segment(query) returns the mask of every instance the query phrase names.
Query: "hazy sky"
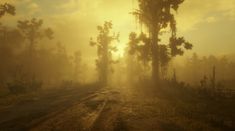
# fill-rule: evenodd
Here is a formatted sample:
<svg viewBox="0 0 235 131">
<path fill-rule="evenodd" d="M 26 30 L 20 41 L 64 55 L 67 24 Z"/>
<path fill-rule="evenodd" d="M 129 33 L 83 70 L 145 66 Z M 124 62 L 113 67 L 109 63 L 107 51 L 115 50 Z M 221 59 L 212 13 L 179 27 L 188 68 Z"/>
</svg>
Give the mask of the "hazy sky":
<svg viewBox="0 0 235 131">
<path fill-rule="evenodd" d="M 30 19 L 33 17 L 42 18 L 47 26 L 51 27 L 55 30 L 56 38 L 55 42 L 59 41 L 68 46 L 69 50 L 73 51 L 78 49 L 82 50 L 85 57 L 95 56 L 95 50 L 89 46 L 89 41 L 90 37 L 94 37 L 97 35 L 96 26 L 101 24 L 105 21 L 112 21 L 114 25 L 114 30 L 121 33 L 121 42 L 119 45 L 120 50 L 119 54 L 122 54 L 123 50 L 122 49 L 128 40 L 128 34 L 132 31 L 139 29 L 138 25 L 134 17 L 129 14 L 137 6 L 137 0 L 1 0 L 1 2 L 7 1 L 14 4 L 17 9 L 17 15 L 13 17 L 11 16 L 7 16 L 0 20 L 4 23 L 15 24 L 18 19 Z M 231 54 L 235 53 L 235 0 L 186 0 L 181 6 L 176 16 L 177 19 L 179 35 L 183 35 L 188 40 L 194 44 L 194 48 L 192 52 L 197 52 L 205 55 L 212 54 Z M 93 56 L 89 54 L 92 52 Z"/>
</svg>

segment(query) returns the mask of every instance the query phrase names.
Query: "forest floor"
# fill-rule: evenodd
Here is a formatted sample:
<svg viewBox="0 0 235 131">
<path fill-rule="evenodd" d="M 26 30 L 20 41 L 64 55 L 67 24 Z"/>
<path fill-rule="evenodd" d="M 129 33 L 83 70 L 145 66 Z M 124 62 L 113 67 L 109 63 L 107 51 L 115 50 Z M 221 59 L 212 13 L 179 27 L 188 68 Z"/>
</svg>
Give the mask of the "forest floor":
<svg viewBox="0 0 235 131">
<path fill-rule="evenodd" d="M 197 130 L 218 131 L 222 130 L 231 131 L 235 129 L 235 98 L 230 98 L 216 99 L 200 98 L 190 91 L 177 89 L 163 88 L 153 89 L 155 88 L 143 88 L 137 87 L 135 88 L 125 87 L 107 88 L 98 89 L 94 87 L 61 89 L 38 93 L 31 95 L 26 98 L 25 96 L 16 102 L 0 102 L 0 130 L 8 130 L 12 131 L 17 130 L 48 131 L 130 131 L 180 131 Z"/>
</svg>

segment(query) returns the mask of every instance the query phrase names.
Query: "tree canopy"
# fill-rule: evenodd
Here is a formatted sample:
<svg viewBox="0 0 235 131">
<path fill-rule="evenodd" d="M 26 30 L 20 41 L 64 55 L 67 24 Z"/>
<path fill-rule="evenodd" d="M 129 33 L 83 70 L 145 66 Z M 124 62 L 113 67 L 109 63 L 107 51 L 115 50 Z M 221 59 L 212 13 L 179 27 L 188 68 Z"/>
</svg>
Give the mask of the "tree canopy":
<svg viewBox="0 0 235 131">
<path fill-rule="evenodd" d="M 13 5 L 6 3 L 5 4 L 1 4 L 0 7 L 0 18 L 6 14 L 6 13 L 11 15 L 15 15 L 15 7 Z"/>
<path fill-rule="evenodd" d="M 97 35 L 97 39 L 95 42 L 91 37 L 90 44 L 92 46 L 97 46 L 97 53 L 98 57 L 96 61 L 96 65 L 98 73 L 99 79 L 100 83 L 106 85 L 108 81 L 108 75 L 111 69 L 110 65 L 113 63 L 115 63 L 112 58 L 112 53 L 117 51 L 117 49 L 113 42 L 114 41 L 119 41 L 119 34 L 114 33 L 112 34 L 111 35 L 112 25 L 113 27 L 112 22 L 107 22 L 107 21 L 102 25 L 104 26 L 98 26 L 97 29 L 99 32 L 98 37 Z"/>
<path fill-rule="evenodd" d="M 141 24 L 144 24 L 147 29 L 147 33 L 142 32 L 138 37 L 135 32 L 130 34 L 130 52 L 137 51 L 139 56 L 142 56 L 142 60 L 147 61 L 152 61 L 152 74 L 153 80 L 158 80 L 160 77 L 160 69 L 166 66 L 170 59 L 178 55 L 184 55 L 184 49 L 187 50 L 192 49 L 192 44 L 188 42 L 182 37 L 178 37 L 177 34 L 176 20 L 175 19 L 174 12 L 178 12 L 177 11 L 179 7 L 185 0 L 139 0 L 139 9 L 136 9 L 133 13 L 134 17 L 135 15 Z M 160 36 L 164 34 L 164 31 L 170 28 L 170 33 L 169 44 L 161 43 L 161 39 Z"/>
</svg>

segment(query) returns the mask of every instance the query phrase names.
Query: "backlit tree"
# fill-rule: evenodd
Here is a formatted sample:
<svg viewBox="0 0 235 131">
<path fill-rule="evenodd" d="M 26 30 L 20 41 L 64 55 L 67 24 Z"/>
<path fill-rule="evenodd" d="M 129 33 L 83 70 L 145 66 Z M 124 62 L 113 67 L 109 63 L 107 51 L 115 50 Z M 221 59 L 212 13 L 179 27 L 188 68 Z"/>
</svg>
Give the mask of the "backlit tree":
<svg viewBox="0 0 235 131">
<path fill-rule="evenodd" d="M 93 41 L 91 37 L 90 45 L 92 46 L 96 46 L 97 48 L 97 53 L 98 57 L 96 61 L 96 65 L 98 73 L 99 81 L 102 85 L 107 85 L 108 79 L 108 75 L 111 69 L 111 64 L 115 62 L 113 61 L 112 57 L 112 53 L 116 51 L 117 51 L 117 49 L 113 42 L 114 41 L 118 41 L 119 35 L 111 32 L 112 28 L 112 23 L 110 22 L 105 22 L 103 26 L 98 26 L 97 28 L 99 32 L 99 34 L 96 41 Z"/>
<path fill-rule="evenodd" d="M 6 3 L 5 4 L 1 4 L 0 7 L 0 18 L 6 14 L 6 13 L 11 15 L 15 15 L 15 7 L 13 5 Z"/>
<path fill-rule="evenodd" d="M 138 40 L 136 44 L 140 41 L 144 43 L 140 45 L 142 46 L 148 47 L 149 48 L 145 50 L 149 52 L 144 52 L 144 54 L 148 54 L 151 60 L 152 68 L 152 79 L 157 82 L 160 78 L 160 66 L 166 64 L 169 60 L 169 58 L 174 57 L 178 55 L 183 55 L 184 51 L 183 48 L 187 49 L 191 49 L 193 45 L 188 42 L 182 37 L 177 37 L 176 21 L 174 16 L 174 12 L 178 11 L 179 5 L 183 3 L 183 0 L 138 0 L 139 2 L 139 9 L 138 9 L 132 13 L 138 18 L 138 19 L 141 24 L 144 24 L 148 31 L 149 35 L 147 38 L 149 39 L 146 43 L 145 38 Z M 160 40 L 160 35 L 162 35 L 164 30 L 168 29 L 166 28 L 170 28 L 171 35 L 170 36 L 169 40 L 169 44 L 160 44 L 161 38 Z M 143 32 L 140 36 L 140 37 L 143 36 Z M 139 48 L 134 48 L 137 49 Z"/>
</svg>

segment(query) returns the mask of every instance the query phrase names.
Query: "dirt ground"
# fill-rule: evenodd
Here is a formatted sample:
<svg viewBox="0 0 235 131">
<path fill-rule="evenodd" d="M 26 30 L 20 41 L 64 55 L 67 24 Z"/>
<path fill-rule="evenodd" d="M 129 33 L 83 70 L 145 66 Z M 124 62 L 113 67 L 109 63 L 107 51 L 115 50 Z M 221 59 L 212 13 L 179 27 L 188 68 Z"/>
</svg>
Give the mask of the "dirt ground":
<svg viewBox="0 0 235 131">
<path fill-rule="evenodd" d="M 11 103 L 12 104 L 1 103 L 0 110 L 0 130 L 7 131 L 21 130 L 42 131 L 122 131 L 165 131 L 204 130 L 217 131 L 224 130 L 229 131 L 234 129 L 235 119 L 233 112 L 233 106 L 219 104 L 210 109 L 209 106 L 215 103 L 203 103 L 199 100 L 195 99 L 188 94 L 181 98 L 180 93 L 174 92 L 173 97 L 166 97 L 173 95 L 171 94 L 157 93 L 150 89 L 142 89 L 126 87 L 113 88 L 109 87 L 100 89 L 91 87 L 87 88 L 78 88 L 64 89 L 42 92 L 38 94 L 34 94 L 30 98 Z M 223 109 L 224 107 L 228 109 L 219 113 L 215 110 Z M 212 109 L 214 109 L 216 113 L 214 113 Z M 221 105 L 221 107 L 216 107 L 216 106 Z"/>
</svg>

